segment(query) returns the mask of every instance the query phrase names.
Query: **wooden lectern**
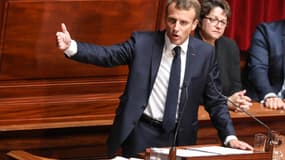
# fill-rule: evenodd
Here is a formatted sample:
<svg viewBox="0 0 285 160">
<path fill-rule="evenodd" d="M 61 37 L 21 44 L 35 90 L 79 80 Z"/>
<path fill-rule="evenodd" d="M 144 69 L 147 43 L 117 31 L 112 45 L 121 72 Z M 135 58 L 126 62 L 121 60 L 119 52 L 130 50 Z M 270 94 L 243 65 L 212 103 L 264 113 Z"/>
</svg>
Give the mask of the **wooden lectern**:
<svg viewBox="0 0 285 160">
<path fill-rule="evenodd" d="M 270 151 L 262 152 L 256 152 L 244 154 L 236 154 L 218 155 L 210 156 L 192 157 L 183 157 L 177 156 L 176 159 L 179 160 L 222 160 L 220 159 L 225 160 L 271 160 L 272 158 L 272 150 L 268 150 Z M 142 154 L 139 154 L 139 158 L 144 158 L 142 159 L 149 160 L 150 158 L 150 149 L 146 149 L 146 152 Z M 182 149 L 190 146 L 180 146 L 176 148 L 178 149 Z M 196 145 L 199 146 L 213 146 L 211 145 Z M 193 147 L 192 145 L 191 147 Z M 167 157 L 166 155 L 165 157 Z"/>
<path fill-rule="evenodd" d="M 258 153 L 246 154 L 242 154 L 236 155 L 238 154 L 230 155 L 223 155 L 215 156 L 199 157 L 183 157 L 180 159 L 185 160 L 222 160 L 220 159 L 227 160 L 271 160 L 272 158 L 272 152 L 265 152 L 263 153 Z"/>
</svg>

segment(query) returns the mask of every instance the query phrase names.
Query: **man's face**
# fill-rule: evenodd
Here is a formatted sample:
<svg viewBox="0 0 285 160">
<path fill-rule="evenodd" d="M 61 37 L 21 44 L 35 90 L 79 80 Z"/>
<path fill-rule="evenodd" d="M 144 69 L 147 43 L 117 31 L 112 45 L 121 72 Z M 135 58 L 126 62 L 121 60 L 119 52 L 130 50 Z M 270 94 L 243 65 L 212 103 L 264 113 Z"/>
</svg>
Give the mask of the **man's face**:
<svg viewBox="0 0 285 160">
<path fill-rule="evenodd" d="M 165 19 L 166 26 L 165 24 L 166 28 L 167 35 L 172 43 L 177 45 L 181 45 L 189 36 L 194 29 L 196 28 L 198 22 L 199 21 L 195 19 L 195 11 L 192 7 L 188 10 L 180 10 L 176 8 L 175 7 L 175 3 L 173 3 L 168 6 L 168 13 L 166 16 L 166 21 Z"/>
</svg>

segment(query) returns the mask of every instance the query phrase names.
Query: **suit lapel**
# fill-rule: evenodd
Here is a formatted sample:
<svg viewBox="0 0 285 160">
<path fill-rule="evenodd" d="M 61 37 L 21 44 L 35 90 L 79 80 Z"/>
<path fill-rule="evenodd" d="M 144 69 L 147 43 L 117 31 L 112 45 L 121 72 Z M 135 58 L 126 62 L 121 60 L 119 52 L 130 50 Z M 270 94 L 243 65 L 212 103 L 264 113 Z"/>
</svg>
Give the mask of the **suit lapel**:
<svg viewBox="0 0 285 160">
<path fill-rule="evenodd" d="M 158 71 L 161 60 L 163 50 L 164 42 L 164 32 L 157 37 L 158 38 L 156 42 L 158 42 L 153 45 L 152 49 L 151 66 L 150 71 L 151 75 L 150 84 L 151 85 L 150 90 L 152 90 L 153 84 Z M 191 62 L 194 60 L 197 53 L 198 53 L 196 49 L 193 46 L 192 37 L 190 37 L 187 52 L 187 57 L 184 76 L 183 85 L 189 86 L 191 82 L 191 69 L 193 68 L 193 64 L 195 63 Z"/>
<path fill-rule="evenodd" d="M 151 64 L 150 71 L 151 75 L 150 84 L 151 85 L 150 89 L 151 91 L 154 83 L 154 81 L 158 71 L 161 60 L 163 50 L 164 42 L 164 33 L 166 32 L 161 32 L 161 34 L 158 34 L 160 35 L 156 37 L 157 39 L 155 44 L 153 44 L 151 58 Z"/>
<path fill-rule="evenodd" d="M 187 57 L 185 69 L 184 82 L 183 80 L 184 84 L 189 85 L 190 85 L 191 79 L 191 69 L 193 68 L 193 64 L 195 63 L 191 62 L 194 60 L 197 53 L 196 49 L 195 48 L 194 46 L 193 48 L 193 43 L 191 39 L 192 39 L 190 36 L 187 52 Z"/>
</svg>

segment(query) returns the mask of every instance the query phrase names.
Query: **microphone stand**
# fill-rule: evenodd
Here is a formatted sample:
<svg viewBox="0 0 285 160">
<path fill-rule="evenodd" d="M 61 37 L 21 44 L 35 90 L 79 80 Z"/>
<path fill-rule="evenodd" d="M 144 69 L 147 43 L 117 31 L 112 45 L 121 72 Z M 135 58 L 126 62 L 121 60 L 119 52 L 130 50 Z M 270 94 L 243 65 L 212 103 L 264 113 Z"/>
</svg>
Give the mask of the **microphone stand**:
<svg viewBox="0 0 285 160">
<path fill-rule="evenodd" d="M 234 107 L 239 109 L 240 110 L 244 113 L 248 115 L 248 116 L 252 118 L 256 121 L 262 125 L 267 129 L 267 133 L 268 139 L 267 138 L 266 149 L 267 151 L 271 151 L 272 150 L 272 146 L 270 142 L 272 138 L 271 132 L 272 132 L 271 128 L 263 122 L 257 118 L 252 114 L 232 101 L 227 97 L 223 95 L 226 100 L 231 103 Z"/>
<path fill-rule="evenodd" d="M 176 160 L 176 152 L 177 154 L 176 144 L 177 136 L 180 125 L 180 122 L 182 118 L 180 117 L 182 112 L 180 112 L 178 118 L 177 126 L 176 126 L 174 134 L 174 138 L 171 146 L 169 152 L 168 156 L 168 160 Z M 184 106 L 183 109 L 184 111 Z"/>
<path fill-rule="evenodd" d="M 176 160 L 176 154 L 177 150 L 176 147 L 176 143 L 178 132 L 179 129 L 181 124 L 182 118 L 183 113 L 185 108 L 185 104 L 186 100 L 185 100 L 181 101 L 184 103 L 181 106 L 182 108 L 180 112 L 179 113 L 178 118 L 177 125 L 175 129 L 173 143 L 172 141 L 172 146 L 171 146 L 169 151 L 168 160 Z M 185 97 L 187 100 L 188 95 L 188 91 L 187 89 L 189 84 L 186 82 L 184 83 L 185 93 Z"/>
<path fill-rule="evenodd" d="M 222 97 L 224 99 L 229 102 L 236 108 L 240 110 L 244 113 L 248 115 L 248 116 L 252 118 L 267 129 L 267 133 L 268 137 L 266 145 L 266 150 L 268 151 L 272 151 L 273 148 L 271 144 L 272 135 L 271 134 L 272 131 L 270 127 L 257 118 L 252 114 L 245 109 L 241 107 L 232 101 L 226 96 L 221 93 L 217 88 L 215 83 L 214 82 L 212 78 L 212 76 L 211 74 L 210 78 L 213 85 L 214 89 L 218 95 Z"/>
<path fill-rule="evenodd" d="M 176 153 L 177 151 L 176 146 L 172 146 L 169 151 L 168 160 L 176 160 Z"/>
<path fill-rule="evenodd" d="M 182 118 L 180 118 L 181 114 L 180 112 L 179 117 L 176 128 L 175 129 L 173 142 L 171 147 L 170 148 L 168 158 L 168 160 L 176 160 L 176 152 L 177 154 L 176 144 L 177 136 L 180 125 L 180 122 Z"/>
</svg>

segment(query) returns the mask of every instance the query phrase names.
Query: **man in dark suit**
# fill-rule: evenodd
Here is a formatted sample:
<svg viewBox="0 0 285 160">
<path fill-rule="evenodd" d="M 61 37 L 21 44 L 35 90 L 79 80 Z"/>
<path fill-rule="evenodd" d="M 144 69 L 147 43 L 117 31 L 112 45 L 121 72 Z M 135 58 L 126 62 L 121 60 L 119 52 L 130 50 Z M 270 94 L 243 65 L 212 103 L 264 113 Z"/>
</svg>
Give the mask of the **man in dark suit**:
<svg viewBox="0 0 285 160">
<path fill-rule="evenodd" d="M 285 109 L 284 97 L 285 95 L 285 82 L 284 84 L 285 76 L 285 20 L 265 23 L 258 25 L 252 39 L 251 46 L 249 50 L 248 76 L 248 78 L 250 83 L 248 91 L 249 96 L 256 100 L 264 102 L 265 106 L 269 108 L 276 109 Z"/>
<path fill-rule="evenodd" d="M 109 154 L 112 156 L 121 145 L 123 156 L 129 157 L 134 156 L 139 152 L 143 152 L 147 147 L 158 147 L 169 146 L 174 143 L 177 145 L 188 145 L 196 143 L 198 123 L 197 116 L 199 103 L 202 96 L 205 98 L 205 106 L 210 115 L 212 121 L 218 131 L 219 136 L 225 145 L 236 148 L 247 149 L 253 149 L 247 143 L 237 140 L 225 100 L 218 94 L 216 88 L 220 89 L 219 75 L 213 47 L 189 36 L 198 23 L 197 19 L 200 9 L 200 5 L 198 0 L 173 0 L 168 3 L 165 16 L 165 22 L 166 30 L 155 32 L 137 32 L 133 33 L 128 41 L 111 46 L 100 46 L 72 40 L 64 24 L 62 24 L 62 32 L 57 32 L 57 39 L 59 48 L 70 58 L 85 63 L 95 64 L 101 66 L 108 67 L 120 65 L 129 65 L 129 75 L 124 92 L 120 98 L 120 103 L 116 111 L 116 115 L 111 133 L 108 140 Z M 178 74 L 180 79 L 177 86 L 178 94 L 177 100 L 170 102 L 166 101 L 174 97 L 170 96 L 169 88 L 173 88 L 174 84 L 169 85 L 172 81 L 172 65 L 179 61 L 178 65 L 181 70 Z M 174 117 L 173 121 L 169 121 L 168 114 L 166 114 L 166 109 L 169 103 L 174 104 Z M 178 131 L 177 142 L 172 142 L 176 128 L 178 119 L 182 120 Z M 177 45 L 180 51 L 174 52 L 173 49 L 177 51 Z M 181 58 L 176 59 L 176 54 Z"/>
</svg>

